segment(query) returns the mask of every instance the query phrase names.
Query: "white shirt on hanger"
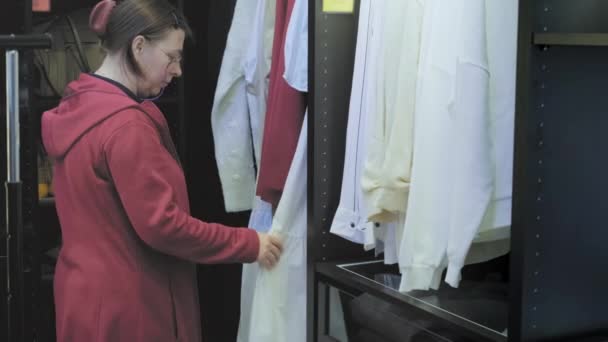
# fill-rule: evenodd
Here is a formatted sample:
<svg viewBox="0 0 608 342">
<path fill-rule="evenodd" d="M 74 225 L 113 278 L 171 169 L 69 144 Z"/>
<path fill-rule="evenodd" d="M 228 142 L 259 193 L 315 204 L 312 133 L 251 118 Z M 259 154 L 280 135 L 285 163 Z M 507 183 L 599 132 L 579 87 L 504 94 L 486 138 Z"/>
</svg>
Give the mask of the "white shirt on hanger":
<svg viewBox="0 0 608 342">
<path fill-rule="evenodd" d="M 417 95 L 414 154 L 411 189 L 399 258 L 402 276 L 400 291 L 423 290 L 439 287 L 441 272 L 449 265 L 446 281 L 453 286 L 458 286 L 461 269 L 467 256 L 472 260 L 481 261 L 504 254 L 508 248 L 508 242 L 498 241 L 504 234 L 491 234 L 491 228 L 503 228 L 505 219 L 492 220 L 509 216 L 502 210 L 509 210 L 508 206 L 501 206 L 501 213 L 491 212 L 496 179 L 494 161 L 512 157 L 504 147 L 513 141 L 512 132 L 494 136 L 491 128 L 490 99 L 490 67 L 488 57 L 485 0 L 461 0 L 447 3 L 439 0 L 428 0 L 425 7 Z M 503 45 L 501 52 L 511 56 L 514 45 Z M 513 126 L 503 119 L 504 126 L 494 128 L 508 130 Z M 471 248 L 477 234 L 478 241 L 487 243 Z M 514 93 L 506 92 L 499 95 L 507 97 Z M 504 77 L 491 82 L 507 81 Z M 490 224 L 484 227 L 484 216 Z M 505 15 L 499 11 L 494 15 Z M 517 25 L 515 20 L 509 25 Z M 504 175 L 510 171 L 500 171 Z M 494 248 L 486 248 L 493 243 Z"/>
<path fill-rule="evenodd" d="M 308 91 L 308 0 L 295 0 L 294 7 L 288 25 L 286 36 L 284 49 L 285 63 L 285 71 L 283 76 L 287 83 L 293 88 L 304 93 Z"/>
<path fill-rule="evenodd" d="M 380 37 L 380 32 L 376 32 L 380 25 L 373 25 L 380 23 L 379 18 L 374 18 L 374 9 L 381 1 L 362 0 L 360 4 L 359 19 L 355 57 L 355 62 L 350 100 L 347 129 L 346 146 L 340 201 L 331 226 L 330 232 L 353 242 L 362 244 L 366 243 L 365 231 L 370 230 L 371 242 L 367 241 L 372 249 L 375 243 L 373 231 L 374 227 L 373 223 L 367 220 L 367 213 L 360 184 L 361 180 L 361 174 L 369 136 L 368 122 L 369 114 L 369 103 L 373 101 L 374 91 L 373 82 L 377 60 L 377 41 Z"/>
<path fill-rule="evenodd" d="M 272 0 L 258 0 L 255 15 L 255 20 L 251 32 L 251 36 L 248 42 L 248 46 L 244 57 L 243 66 L 246 83 L 247 95 L 247 101 L 250 112 L 250 121 L 253 138 L 255 156 L 256 164 L 259 168 L 261 157 L 264 123 L 266 112 L 269 87 L 269 77 L 271 65 L 275 19 L 276 1 Z"/>
<path fill-rule="evenodd" d="M 465 263 L 465 257 L 470 259 L 474 249 L 478 256 L 483 255 L 478 247 L 483 242 L 488 245 L 493 245 L 495 249 L 485 252 L 486 258 L 499 256 L 507 253 L 510 234 L 514 132 L 515 92 L 518 11 L 517 2 L 485 0 L 486 12 L 486 43 L 484 47 L 487 52 L 489 77 L 488 84 L 488 100 L 483 102 L 484 110 L 471 110 L 472 106 L 467 102 L 454 106 L 457 120 L 454 129 L 454 141 L 460 141 L 452 156 L 462 154 L 474 158 L 458 158 L 453 164 L 458 175 L 459 182 L 455 183 L 452 195 L 452 213 L 450 221 L 450 235 L 447 248 L 448 270 L 446 281 L 453 286 L 458 286 L 460 279 L 460 271 Z M 474 26 L 469 26 L 467 36 L 474 36 L 479 28 Z M 461 80 L 460 89 L 469 88 L 469 81 Z M 479 171 L 482 165 L 488 165 L 480 177 Z M 468 99 L 476 99 L 476 94 L 469 94 Z M 484 156 L 485 160 L 480 160 L 474 156 Z M 455 134 L 458 130 L 467 134 Z"/>
<path fill-rule="evenodd" d="M 380 66 L 377 72 L 375 91 L 377 92 L 375 105 L 371 110 L 371 135 L 363 172 L 362 185 L 366 202 L 369 209 L 369 220 L 380 222 L 394 222 L 406 210 L 408 193 L 410 184 L 413 140 L 414 109 L 420 35 L 421 7 L 418 0 L 402 0 L 380 2 L 383 13 L 382 28 L 382 42 L 378 50 Z"/>
<path fill-rule="evenodd" d="M 345 156 L 340 201 L 331 226 L 330 232 L 356 243 L 363 244 L 365 250 L 375 249 L 376 256 L 383 253 L 387 264 L 397 263 L 396 242 L 394 238 L 396 223 L 389 223 L 369 222 L 368 217 L 368 210 L 363 195 L 361 184 L 363 167 L 367 152 L 369 140 L 371 119 L 377 95 L 375 87 L 376 79 L 380 65 L 378 61 L 378 51 L 383 39 L 384 0 L 362 0 L 360 5 L 354 69 L 349 109 Z"/>
<path fill-rule="evenodd" d="M 446 3 L 439 0 L 428 0 L 425 6 L 424 11 L 417 93 L 414 153 L 411 188 L 400 252 L 399 264 L 402 275 L 400 291 L 437 289 L 439 285 L 441 273 L 447 264 L 446 255 L 450 223 L 450 203 L 452 184 L 456 178 L 450 174 L 451 127 L 450 116 L 450 109 L 456 95 L 456 79 L 458 59 L 463 41 L 461 31 L 461 21 L 464 14 L 464 5 L 461 0 Z M 479 99 L 487 98 L 483 76 L 475 72 L 487 69 L 486 63 L 470 58 L 468 60 L 478 62 L 477 69 L 471 69 L 473 76 L 479 76 L 481 84 L 475 82 L 469 85 L 472 91 L 478 91 Z M 478 30 L 485 31 L 483 16 L 478 14 L 473 24 L 478 25 Z M 478 5 L 480 0 L 474 0 Z"/>
<path fill-rule="evenodd" d="M 266 16 L 273 13 L 268 13 L 270 8 L 264 0 L 238 0 L 235 7 L 234 14 L 225 49 L 213 103 L 211 119 L 218 169 L 222 187 L 226 211 L 231 212 L 247 210 L 251 209 L 255 193 L 255 163 L 259 164 L 267 89 L 268 85 L 265 80 L 268 76 L 269 72 L 272 43 L 272 26 L 267 23 Z M 275 1 L 267 1 L 270 5 Z"/>
</svg>

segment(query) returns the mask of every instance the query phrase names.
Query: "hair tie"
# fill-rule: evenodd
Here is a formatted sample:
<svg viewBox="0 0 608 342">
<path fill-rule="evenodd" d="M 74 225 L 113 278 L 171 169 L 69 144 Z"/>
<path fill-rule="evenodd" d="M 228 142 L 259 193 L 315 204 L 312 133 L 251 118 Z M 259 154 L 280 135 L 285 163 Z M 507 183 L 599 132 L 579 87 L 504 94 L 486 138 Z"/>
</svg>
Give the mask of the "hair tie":
<svg viewBox="0 0 608 342">
<path fill-rule="evenodd" d="M 110 16 L 111 12 L 116 5 L 116 0 L 103 0 L 95 6 L 91 12 L 89 19 L 89 25 L 92 30 L 99 35 L 102 36 L 106 33 L 107 26 Z"/>
</svg>

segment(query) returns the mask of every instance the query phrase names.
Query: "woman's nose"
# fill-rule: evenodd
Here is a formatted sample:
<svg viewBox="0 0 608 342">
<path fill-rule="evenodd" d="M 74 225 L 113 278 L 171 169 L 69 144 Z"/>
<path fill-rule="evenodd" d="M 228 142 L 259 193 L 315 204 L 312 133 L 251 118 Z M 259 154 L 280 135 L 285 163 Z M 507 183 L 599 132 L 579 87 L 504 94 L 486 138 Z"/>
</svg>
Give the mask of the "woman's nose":
<svg viewBox="0 0 608 342">
<path fill-rule="evenodd" d="M 170 72 L 173 77 L 180 77 L 182 74 L 182 68 L 181 63 L 175 63 L 171 65 Z"/>
</svg>

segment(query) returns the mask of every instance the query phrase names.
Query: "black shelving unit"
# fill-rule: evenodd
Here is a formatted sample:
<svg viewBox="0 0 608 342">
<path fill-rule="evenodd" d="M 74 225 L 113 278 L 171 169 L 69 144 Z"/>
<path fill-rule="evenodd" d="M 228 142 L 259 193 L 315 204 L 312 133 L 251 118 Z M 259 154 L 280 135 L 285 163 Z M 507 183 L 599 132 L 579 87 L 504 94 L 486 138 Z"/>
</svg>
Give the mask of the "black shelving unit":
<svg viewBox="0 0 608 342">
<path fill-rule="evenodd" d="M 330 14 L 322 12 L 322 0 L 317 0 L 310 3 L 310 82 L 312 86 L 309 107 L 309 185 L 308 282 L 308 341 L 334 341 L 330 332 L 329 288 L 336 288 L 350 298 L 367 295 L 387 304 L 386 320 L 398 309 L 406 321 L 417 322 L 420 333 L 435 341 L 608 341 L 608 297 L 601 295 L 608 286 L 608 254 L 605 248 L 608 234 L 603 227 L 608 220 L 608 206 L 602 196 L 608 188 L 608 164 L 601 154 L 607 144 L 608 120 L 604 114 L 608 101 L 604 93 L 608 76 L 608 3 L 600 0 L 519 0 L 519 19 L 516 120 L 511 253 L 506 263 L 495 264 L 463 274 L 463 285 L 457 290 L 443 287 L 437 292 L 415 292 L 404 294 L 378 279 L 378 275 L 398 275 L 398 270 L 384 265 L 356 246 L 328 233 L 339 200 L 349 99 L 355 47 L 357 14 Z M 495 289 L 489 292 L 469 291 L 466 284 L 486 286 L 495 278 Z M 483 306 L 474 306 L 488 300 L 497 307 L 483 314 Z M 453 295 L 470 304 L 459 306 L 449 304 Z M 348 317 L 348 300 L 343 302 Z"/>
<path fill-rule="evenodd" d="M 601 199 L 601 191 L 608 188 L 608 184 L 603 176 L 608 167 L 604 159 L 594 154 L 608 143 L 604 133 L 608 125 L 602 110 L 608 105 L 602 89 L 608 70 L 605 60 L 608 55 L 608 49 L 600 44 L 603 36 L 608 32 L 608 26 L 602 18 L 608 13 L 608 4 L 603 1 L 590 0 L 575 2 L 560 0 L 546 1 L 522 1 L 520 5 L 520 29 L 518 59 L 518 97 L 516 115 L 512 253 L 511 312 L 510 331 L 514 340 L 544 340 L 597 334 L 605 338 L 608 325 L 608 318 L 603 309 L 608 303 L 608 298 L 599 294 L 608 286 L 608 279 L 602 270 L 608 266 L 604 244 L 608 237 L 603 227 L 608 217 L 608 208 Z M 530 41 L 530 37 L 541 37 L 551 33 L 554 39 Z M 575 17 L 586 20 L 577 21 Z"/>
</svg>

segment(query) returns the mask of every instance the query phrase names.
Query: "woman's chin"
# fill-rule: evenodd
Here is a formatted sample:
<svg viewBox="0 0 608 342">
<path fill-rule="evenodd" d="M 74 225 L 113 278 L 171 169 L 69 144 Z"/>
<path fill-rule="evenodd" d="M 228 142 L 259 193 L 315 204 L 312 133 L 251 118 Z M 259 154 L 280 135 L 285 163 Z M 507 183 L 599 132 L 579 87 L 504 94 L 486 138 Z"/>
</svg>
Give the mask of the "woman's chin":
<svg viewBox="0 0 608 342">
<path fill-rule="evenodd" d="M 157 88 L 153 88 L 145 92 L 143 98 L 147 99 L 152 98 L 158 97 L 162 93 L 163 89 L 164 88 L 158 87 Z"/>
</svg>

